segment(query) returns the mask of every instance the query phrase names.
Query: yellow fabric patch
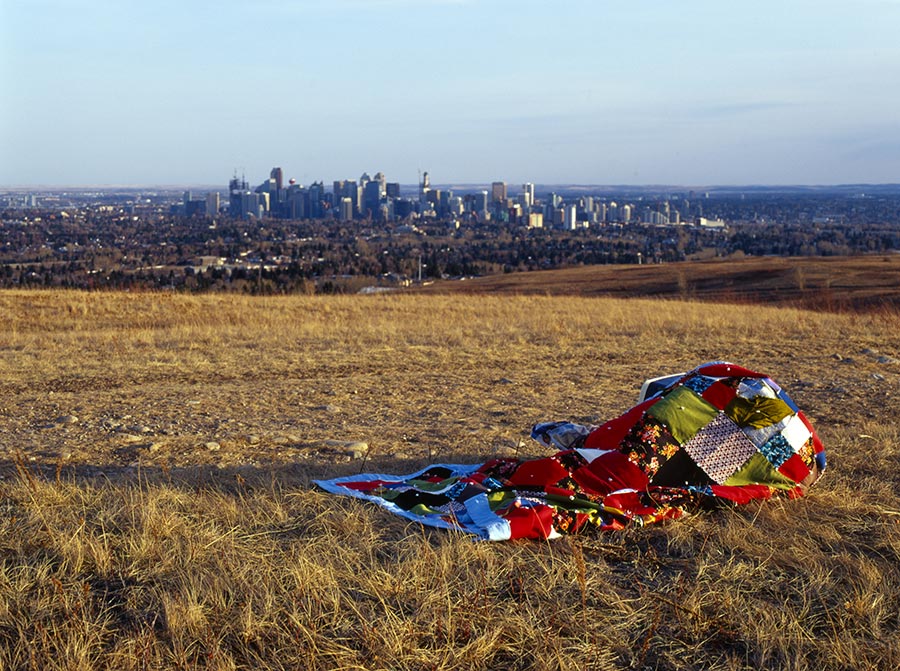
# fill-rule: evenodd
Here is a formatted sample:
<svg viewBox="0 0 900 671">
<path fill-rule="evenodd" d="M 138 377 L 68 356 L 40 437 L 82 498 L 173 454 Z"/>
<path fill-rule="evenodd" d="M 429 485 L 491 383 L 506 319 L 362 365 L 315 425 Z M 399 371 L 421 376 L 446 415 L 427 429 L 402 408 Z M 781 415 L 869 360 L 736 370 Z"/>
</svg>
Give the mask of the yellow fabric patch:
<svg viewBox="0 0 900 671">
<path fill-rule="evenodd" d="M 724 410 L 725 414 L 742 427 L 763 428 L 777 423 L 786 417 L 793 414 L 793 410 L 781 399 L 758 396 L 751 399 L 735 397 Z"/>
</svg>

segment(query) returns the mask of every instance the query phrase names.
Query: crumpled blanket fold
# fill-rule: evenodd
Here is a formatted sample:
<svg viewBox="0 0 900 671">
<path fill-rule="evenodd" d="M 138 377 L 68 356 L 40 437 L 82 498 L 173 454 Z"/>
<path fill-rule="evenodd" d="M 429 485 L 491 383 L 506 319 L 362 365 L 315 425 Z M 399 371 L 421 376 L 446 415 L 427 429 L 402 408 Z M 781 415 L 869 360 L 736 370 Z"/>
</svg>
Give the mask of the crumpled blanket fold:
<svg viewBox="0 0 900 671">
<path fill-rule="evenodd" d="M 685 513 L 713 503 L 742 504 L 780 494 L 793 498 L 803 495 L 826 469 L 825 451 L 809 420 L 773 378 L 724 361 L 701 365 L 616 418 L 595 427 L 566 422 L 547 422 L 533 426 L 532 438 L 558 451 L 550 456 L 525 460 L 504 457 L 481 464 L 436 464 L 409 475 L 362 474 L 315 482 L 325 491 L 369 500 L 399 515 L 432 526 L 469 532 L 483 539 L 550 538 L 594 528 L 607 530 L 679 517 Z"/>
</svg>

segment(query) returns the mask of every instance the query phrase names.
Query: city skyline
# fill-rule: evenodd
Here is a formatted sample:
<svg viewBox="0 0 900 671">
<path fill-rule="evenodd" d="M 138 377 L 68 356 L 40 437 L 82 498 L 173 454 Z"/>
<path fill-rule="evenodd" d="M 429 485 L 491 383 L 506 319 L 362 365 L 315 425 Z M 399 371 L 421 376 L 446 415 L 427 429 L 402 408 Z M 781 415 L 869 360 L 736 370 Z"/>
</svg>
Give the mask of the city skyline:
<svg viewBox="0 0 900 671">
<path fill-rule="evenodd" d="M 534 0 L 267 0 L 256 3 L 191 3 L 96 0 L 0 0 L 0 80 L 7 103 L 0 107 L 0 186 L 221 184 L 223 172 L 266 173 L 274 162 L 296 166 L 291 176 L 301 183 L 352 177 L 376 166 L 402 184 L 416 184 L 419 170 L 429 170 L 442 183 L 641 184 L 705 185 L 894 183 L 900 181 L 900 94 L 894 88 L 900 57 L 892 32 L 900 22 L 900 3 L 895 0 L 761 2 L 741 7 L 707 1 L 618 3 L 578 0 L 551 7 Z"/>
</svg>

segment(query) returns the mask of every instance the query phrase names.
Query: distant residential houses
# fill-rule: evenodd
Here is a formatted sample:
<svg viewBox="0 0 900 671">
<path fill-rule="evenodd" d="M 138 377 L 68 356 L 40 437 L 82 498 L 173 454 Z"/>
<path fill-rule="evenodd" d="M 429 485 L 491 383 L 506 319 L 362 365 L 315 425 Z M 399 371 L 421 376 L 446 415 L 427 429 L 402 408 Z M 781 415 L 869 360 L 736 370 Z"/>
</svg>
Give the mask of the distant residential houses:
<svg viewBox="0 0 900 671">
<path fill-rule="evenodd" d="M 282 168 L 272 168 L 269 178 L 252 188 L 245 178 L 234 175 L 229 183 L 227 201 L 222 200 L 218 192 L 208 192 L 202 198 L 185 191 L 183 202 L 173 208 L 174 212 L 186 216 L 227 214 L 234 218 L 277 218 L 294 220 L 333 219 L 337 221 L 370 220 L 374 222 L 414 222 L 420 219 L 437 219 L 461 222 L 494 222 L 515 224 L 530 228 L 550 228 L 573 231 L 599 225 L 638 223 L 664 226 L 686 224 L 717 228 L 726 227 L 724 220 L 703 218 L 702 200 L 692 196 L 654 202 L 622 202 L 589 195 L 572 198 L 551 192 L 538 199 L 533 183 L 526 183 L 513 196 L 504 181 L 493 182 L 490 188 L 457 193 L 452 190 L 432 187 L 427 171 L 422 175 L 416 193 L 404 193 L 399 182 L 388 182 L 383 173 L 363 173 L 358 180 L 335 180 L 329 191 L 321 180 L 304 187 L 293 179 L 284 182 Z"/>
</svg>

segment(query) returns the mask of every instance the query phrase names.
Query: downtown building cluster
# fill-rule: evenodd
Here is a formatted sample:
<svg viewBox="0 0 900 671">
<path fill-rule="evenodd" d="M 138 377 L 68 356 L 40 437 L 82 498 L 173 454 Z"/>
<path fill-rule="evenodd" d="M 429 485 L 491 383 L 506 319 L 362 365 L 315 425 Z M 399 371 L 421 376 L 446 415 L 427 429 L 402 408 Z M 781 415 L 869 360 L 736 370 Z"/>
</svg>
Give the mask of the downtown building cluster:
<svg viewBox="0 0 900 671">
<path fill-rule="evenodd" d="M 533 182 L 524 184 L 519 192 L 511 195 L 505 182 L 493 182 L 490 189 L 477 189 L 455 194 L 453 190 L 432 187 L 428 173 L 424 172 L 416 190 L 402 191 L 400 182 L 388 182 L 381 171 L 370 177 L 366 172 L 357 180 L 335 180 L 328 191 L 322 181 L 305 186 L 291 179 L 285 183 L 282 168 L 271 169 L 270 177 L 255 187 L 236 175 L 229 181 L 228 202 L 222 202 L 219 193 L 211 192 L 198 199 L 186 191 L 178 212 L 187 216 L 227 214 L 234 218 L 309 220 L 331 219 L 338 221 L 367 220 L 378 223 L 432 219 L 476 223 L 499 222 L 534 228 L 552 228 L 572 231 L 598 225 L 618 223 L 643 223 L 653 225 L 692 223 L 716 226 L 723 222 L 703 220 L 702 204 L 693 198 L 677 198 L 673 204 L 668 199 L 652 203 L 621 203 L 592 195 L 566 196 L 551 192 L 537 199 Z"/>
</svg>

